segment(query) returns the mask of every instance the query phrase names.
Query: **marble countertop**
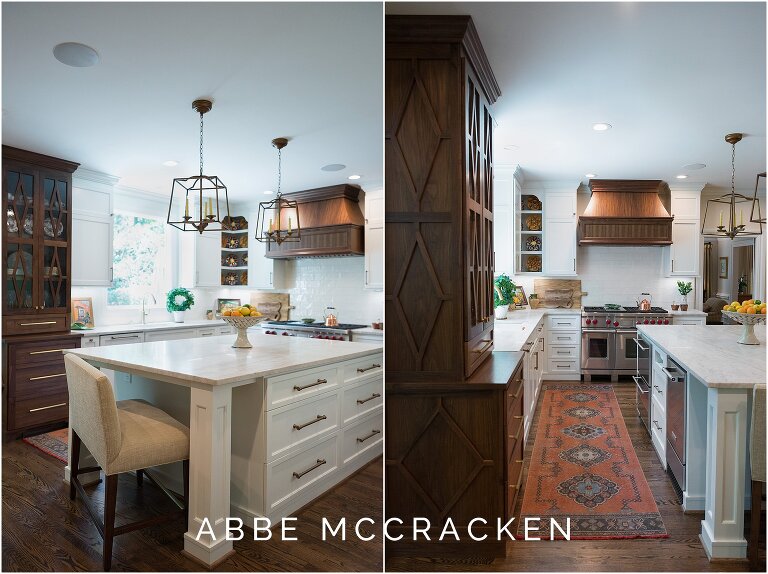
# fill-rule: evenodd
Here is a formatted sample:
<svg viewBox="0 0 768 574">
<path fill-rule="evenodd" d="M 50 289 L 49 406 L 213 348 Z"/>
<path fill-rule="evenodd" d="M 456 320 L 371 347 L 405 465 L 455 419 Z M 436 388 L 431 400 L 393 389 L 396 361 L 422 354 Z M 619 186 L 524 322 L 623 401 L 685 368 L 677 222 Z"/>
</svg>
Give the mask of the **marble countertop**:
<svg viewBox="0 0 768 574">
<path fill-rule="evenodd" d="M 255 381 L 260 378 L 282 374 L 380 353 L 383 347 L 379 344 L 357 343 L 303 338 L 254 336 L 250 337 L 253 349 L 236 349 L 232 347 L 233 335 L 213 337 L 143 343 L 70 350 L 64 352 L 74 354 L 98 366 L 132 373 L 147 377 L 190 385 L 212 386 Z"/>
<path fill-rule="evenodd" d="M 745 345 L 737 343 L 743 327 L 739 325 L 711 325 L 707 326 L 689 325 L 654 326 L 648 325 L 639 325 L 638 330 L 646 338 L 663 349 L 673 359 L 684 367 L 707 387 L 740 388 L 750 388 L 759 383 L 766 383 L 766 325 L 755 325 L 755 334 L 762 344 L 758 345 Z"/>
<path fill-rule="evenodd" d="M 520 351 L 533 334 L 536 327 L 540 320 L 547 315 L 571 315 L 580 316 L 581 309 L 552 309 L 540 308 L 536 309 L 517 310 L 508 312 L 507 320 L 494 320 L 494 351 Z"/>
<path fill-rule="evenodd" d="M 139 323 L 118 325 L 111 325 L 99 326 L 89 330 L 72 330 L 70 334 L 81 334 L 85 336 L 103 335 L 108 334 L 167 330 L 176 329 L 214 327 L 227 325 L 224 321 L 219 319 L 213 320 L 201 319 L 203 320 L 196 320 L 186 321 L 182 323 L 170 322 L 159 322 L 143 324 Z"/>
<path fill-rule="evenodd" d="M 354 329 L 352 332 L 353 338 L 355 334 L 373 335 L 383 337 L 383 329 L 374 329 L 371 327 L 363 327 L 365 328 Z"/>
<path fill-rule="evenodd" d="M 693 315 L 700 316 L 706 316 L 707 314 L 706 312 L 699 310 L 689 308 L 689 311 L 674 311 L 668 308 L 668 315 L 675 316 L 681 316 L 681 317 Z"/>
</svg>

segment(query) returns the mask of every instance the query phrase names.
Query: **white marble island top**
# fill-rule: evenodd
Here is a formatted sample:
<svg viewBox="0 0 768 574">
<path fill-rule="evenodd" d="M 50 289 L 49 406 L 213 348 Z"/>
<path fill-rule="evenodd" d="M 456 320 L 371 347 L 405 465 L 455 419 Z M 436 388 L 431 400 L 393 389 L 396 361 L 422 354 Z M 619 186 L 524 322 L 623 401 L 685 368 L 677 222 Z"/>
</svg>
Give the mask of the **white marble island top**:
<svg viewBox="0 0 768 574">
<path fill-rule="evenodd" d="M 664 326 L 638 325 L 638 331 L 647 339 L 664 350 L 673 359 L 684 367 L 707 387 L 738 388 L 751 388 L 756 384 L 766 382 L 766 325 L 755 325 L 755 334 L 762 344 L 758 345 L 744 345 L 736 342 L 744 328 L 740 325 L 711 325 L 707 326 L 679 325 Z"/>
<path fill-rule="evenodd" d="M 110 325 L 98 326 L 92 329 L 80 330 L 72 330 L 71 334 L 87 336 L 96 336 L 108 334 L 150 331 L 157 331 L 195 328 L 216 327 L 228 325 L 223 320 L 219 319 L 210 320 L 206 319 L 201 319 L 197 320 L 189 320 L 182 323 L 170 322 L 135 323 L 116 325 Z"/>
<path fill-rule="evenodd" d="M 231 346 L 234 340 L 234 334 L 216 337 L 154 342 L 69 350 L 64 352 L 74 354 L 97 366 L 138 374 L 150 378 L 211 386 L 254 381 L 261 378 L 334 363 L 380 353 L 383 347 L 378 344 L 356 343 L 303 338 L 251 336 L 252 349 L 236 349 Z"/>
</svg>

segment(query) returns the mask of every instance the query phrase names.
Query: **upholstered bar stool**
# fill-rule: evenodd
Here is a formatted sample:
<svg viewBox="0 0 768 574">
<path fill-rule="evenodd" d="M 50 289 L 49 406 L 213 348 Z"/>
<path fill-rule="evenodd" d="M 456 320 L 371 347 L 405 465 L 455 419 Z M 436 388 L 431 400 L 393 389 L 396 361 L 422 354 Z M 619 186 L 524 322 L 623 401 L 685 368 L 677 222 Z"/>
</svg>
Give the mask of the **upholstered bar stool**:
<svg viewBox="0 0 768 574">
<path fill-rule="evenodd" d="M 147 468 L 183 460 L 184 488 L 184 506 L 168 490 L 156 483 L 181 509 L 186 521 L 189 474 L 189 429 L 166 413 L 144 401 L 130 400 L 116 402 L 111 384 L 103 373 L 76 356 L 66 354 L 65 361 L 71 416 L 69 422 L 72 430 L 70 496 L 73 501 L 78 491 L 103 539 L 103 570 L 110 570 L 113 537 L 122 534 L 179 517 L 180 513 L 161 515 L 115 528 L 115 514 L 119 473 L 136 471 L 139 486 Z M 104 521 L 100 520 L 84 491 L 77 475 L 98 470 L 104 470 L 105 483 Z M 85 445 L 98 463 L 99 467 L 79 468 L 80 443 Z M 154 482 L 150 473 L 145 475 Z"/>
<path fill-rule="evenodd" d="M 762 498 L 765 493 L 766 473 L 766 385 L 756 385 L 754 389 L 750 435 L 751 496 L 751 516 L 750 537 L 748 543 L 748 557 L 752 568 L 756 567 L 758 562 L 759 540 L 762 522 Z"/>
</svg>

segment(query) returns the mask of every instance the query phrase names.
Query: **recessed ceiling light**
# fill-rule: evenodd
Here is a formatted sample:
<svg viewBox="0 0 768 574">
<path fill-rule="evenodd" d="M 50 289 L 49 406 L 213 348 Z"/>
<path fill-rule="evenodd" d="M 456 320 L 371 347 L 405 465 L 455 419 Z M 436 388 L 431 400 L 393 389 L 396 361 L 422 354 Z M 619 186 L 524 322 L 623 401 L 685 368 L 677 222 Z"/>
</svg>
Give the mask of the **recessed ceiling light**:
<svg viewBox="0 0 768 574">
<path fill-rule="evenodd" d="M 67 42 L 56 45 L 53 49 L 53 54 L 57 60 L 66 65 L 73 67 L 90 67 L 99 63 L 100 57 L 96 50 L 84 44 L 72 42 Z"/>
<path fill-rule="evenodd" d="M 178 161 L 174 160 L 168 160 L 163 162 L 163 165 L 169 167 L 173 167 L 178 165 Z"/>
<path fill-rule="evenodd" d="M 597 177 L 597 175 L 592 173 L 588 173 L 584 175 L 586 176 L 584 177 L 591 178 L 589 179 Z"/>
<path fill-rule="evenodd" d="M 262 194 L 267 195 L 272 195 L 274 192 L 271 190 L 266 190 L 262 192 L 264 193 Z"/>
<path fill-rule="evenodd" d="M 322 171 L 333 172 L 342 170 L 346 168 L 346 165 L 342 164 L 330 164 L 323 166 L 321 169 Z"/>
<path fill-rule="evenodd" d="M 606 131 L 612 128 L 611 124 L 606 123 L 602 122 L 597 123 L 593 124 L 592 129 L 595 131 Z"/>
<path fill-rule="evenodd" d="M 688 176 L 684 174 L 681 174 L 676 176 L 677 179 L 687 179 L 688 177 Z"/>
<path fill-rule="evenodd" d="M 702 169 L 706 167 L 706 164 L 702 163 L 692 163 L 683 166 L 683 169 L 687 171 L 694 170 L 698 170 Z"/>
<path fill-rule="evenodd" d="M 351 175 L 347 178 L 350 180 L 358 180 L 362 177 L 360 175 L 354 174 L 356 175 Z"/>
</svg>

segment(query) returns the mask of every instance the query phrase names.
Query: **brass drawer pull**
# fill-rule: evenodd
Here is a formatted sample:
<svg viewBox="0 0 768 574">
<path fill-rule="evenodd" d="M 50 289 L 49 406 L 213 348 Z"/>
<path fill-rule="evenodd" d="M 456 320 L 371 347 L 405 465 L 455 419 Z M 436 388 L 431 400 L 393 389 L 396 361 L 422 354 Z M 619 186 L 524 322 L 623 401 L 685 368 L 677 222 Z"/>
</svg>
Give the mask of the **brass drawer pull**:
<svg viewBox="0 0 768 574">
<path fill-rule="evenodd" d="M 29 413 L 45 410 L 60 407 L 68 405 L 65 401 L 64 403 L 61 403 L 53 405 L 31 409 L 29 409 Z"/>
<path fill-rule="evenodd" d="M 378 364 L 373 364 L 369 367 L 365 368 L 358 368 L 357 371 L 359 373 L 363 373 L 369 370 L 382 367 Z"/>
<path fill-rule="evenodd" d="M 45 325 L 50 325 L 57 324 L 57 321 L 43 321 L 41 322 L 36 322 L 20 323 L 19 326 L 26 326 Z"/>
<path fill-rule="evenodd" d="M 302 386 L 295 386 L 293 387 L 294 391 L 301 391 L 306 389 L 309 388 L 320 385 L 328 383 L 327 379 L 317 379 L 317 382 L 308 385 Z"/>
<path fill-rule="evenodd" d="M 62 352 L 65 350 L 63 349 L 56 349 L 52 350 L 34 351 L 32 351 L 27 354 L 31 355 L 34 355 L 52 353 Z"/>
<path fill-rule="evenodd" d="M 318 416 L 314 419 L 310 421 L 300 425 L 294 424 L 293 427 L 294 430 L 301 430 L 306 427 L 321 421 L 327 419 L 327 415 L 316 415 Z"/>
<path fill-rule="evenodd" d="M 525 461 L 523 460 L 516 460 L 515 463 L 517 464 L 521 464 Z"/>
<path fill-rule="evenodd" d="M 304 471 L 299 473 L 293 471 L 293 477 L 297 479 L 301 478 L 308 473 L 314 470 L 327 463 L 326 459 L 317 459 L 316 464 L 312 466 Z"/>
<path fill-rule="evenodd" d="M 517 392 L 513 395 L 509 394 L 509 397 L 512 398 L 513 401 L 516 401 L 519 397 L 521 393 L 523 390 L 523 385 L 520 385 L 520 386 Z"/>
<path fill-rule="evenodd" d="M 511 418 L 516 419 L 522 419 L 525 418 L 521 415 L 515 415 Z"/>
<path fill-rule="evenodd" d="M 477 353 L 481 354 L 488 350 L 493 344 L 493 340 L 488 340 L 484 339 L 480 341 L 487 344 L 481 349 L 476 349 L 471 352 L 476 353 Z"/>
<path fill-rule="evenodd" d="M 372 396 L 365 399 L 359 399 L 356 401 L 358 405 L 361 405 L 367 402 L 376 398 L 379 398 L 381 395 L 377 393 L 373 393 Z"/>
<path fill-rule="evenodd" d="M 358 443 L 362 443 L 378 434 L 382 431 L 379 430 L 373 429 L 370 434 L 366 436 L 361 438 L 359 437 L 356 439 Z"/>
<path fill-rule="evenodd" d="M 40 380 L 58 377 L 66 376 L 66 373 L 62 373 L 58 374 L 55 374 L 43 376 L 30 377 L 29 380 L 30 381 Z"/>
</svg>

